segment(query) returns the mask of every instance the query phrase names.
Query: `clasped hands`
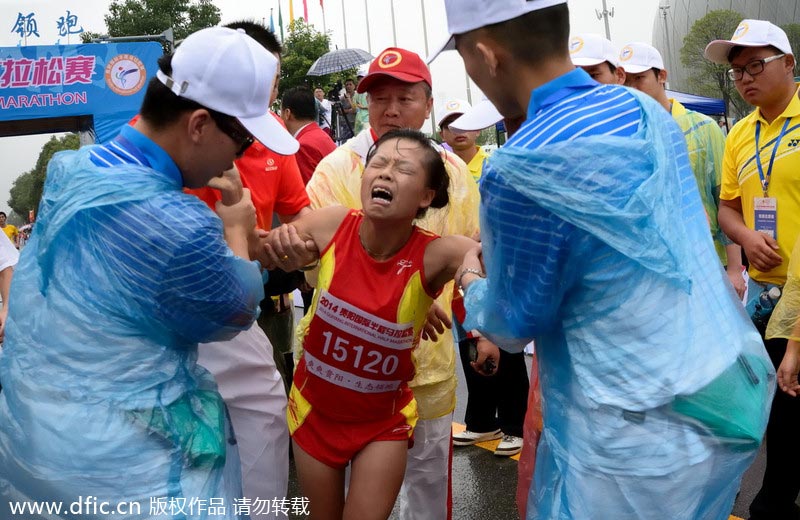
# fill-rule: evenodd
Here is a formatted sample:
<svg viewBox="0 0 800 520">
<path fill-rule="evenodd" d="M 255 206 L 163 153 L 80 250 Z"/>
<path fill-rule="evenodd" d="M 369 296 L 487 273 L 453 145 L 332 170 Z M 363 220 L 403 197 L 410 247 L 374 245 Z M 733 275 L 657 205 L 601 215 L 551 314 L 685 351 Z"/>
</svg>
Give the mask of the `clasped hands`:
<svg viewBox="0 0 800 520">
<path fill-rule="evenodd" d="M 313 263 L 320 256 L 314 241 L 301 239 L 293 225 L 285 224 L 270 231 L 257 229 L 256 211 L 251 199 L 250 191 L 243 187 L 238 170 L 235 166 L 221 175 L 210 180 L 207 186 L 217 189 L 221 192 L 221 200 L 216 203 L 216 212 L 222 220 L 226 239 L 236 254 L 241 253 L 233 246 L 236 242 L 246 240 L 246 247 L 249 258 L 258 260 L 266 270 L 280 269 L 288 272 Z"/>
</svg>

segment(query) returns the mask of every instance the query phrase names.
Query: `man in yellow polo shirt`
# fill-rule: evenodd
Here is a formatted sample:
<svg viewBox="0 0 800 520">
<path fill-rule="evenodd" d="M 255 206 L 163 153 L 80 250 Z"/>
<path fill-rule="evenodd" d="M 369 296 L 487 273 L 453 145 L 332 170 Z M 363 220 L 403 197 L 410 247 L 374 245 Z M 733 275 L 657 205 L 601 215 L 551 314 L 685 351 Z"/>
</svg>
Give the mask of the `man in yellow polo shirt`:
<svg viewBox="0 0 800 520">
<path fill-rule="evenodd" d="M 800 232 L 800 136 L 800 101 L 793 74 L 795 59 L 787 36 L 781 29 L 769 22 L 758 20 L 743 20 L 730 39 L 710 42 L 705 51 L 706 58 L 719 64 L 730 64 L 729 75 L 744 100 L 758 108 L 732 128 L 726 141 L 719 221 L 726 234 L 743 248 L 750 263 L 751 299 L 773 285 L 781 286 L 785 283 L 790 254 Z M 796 470 L 800 449 L 797 436 L 800 425 L 800 402 L 777 390 L 773 403 L 767 429 L 767 463 L 761 490 L 750 505 L 750 520 L 800 518 L 800 510 L 795 503 L 800 487 L 800 474 Z M 774 365 L 778 367 L 786 348 L 786 339 L 770 339 L 764 343 Z M 763 323 L 759 328 L 763 338 Z"/>
<path fill-rule="evenodd" d="M 18 229 L 15 225 L 7 224 L 7 216 L 5 212 L 0 211 L 0 228 L 6 235 L 15 247 L 17 246 Z"/>
<path fill-rule="evenodd" d="M 682 130 L 688 147 L 690 163 L 696 180 L 703 205 L 707 215 L 716 251 L 722 264 L 726 269 L 729 279 L 741 299 L 746 289 L 742 271 L 741 248 L 725 236 L 718 222 L 718 213 L 720 204 L 721 172 L 725 141 L 724 135 L 716 122 L 703 114 L 687 109 L 675 99 L 668 98 L 665 87 L 668 73 L 664 66 L 663 59 L 657 49 L 645 43 L 634 42 L 626 45 L 620 50 L 619 62 L 626 74 L 625 85 L 647 94 L 669 111 Z"/>
<path fill-rule="evenodd" d="M 450 99 L 443 105 L 444 112 L 439 125 L 442 138 L 452 150 L 456 154 L 463 160 L 474 180 L 478 182 L 480 178 L 484 161 L 488 156 L 476 142 L 481 130 L 460 130 L 449 126 L 452 122 L 472 107 L 467 101 L 459 99 Z"/>
</svg>

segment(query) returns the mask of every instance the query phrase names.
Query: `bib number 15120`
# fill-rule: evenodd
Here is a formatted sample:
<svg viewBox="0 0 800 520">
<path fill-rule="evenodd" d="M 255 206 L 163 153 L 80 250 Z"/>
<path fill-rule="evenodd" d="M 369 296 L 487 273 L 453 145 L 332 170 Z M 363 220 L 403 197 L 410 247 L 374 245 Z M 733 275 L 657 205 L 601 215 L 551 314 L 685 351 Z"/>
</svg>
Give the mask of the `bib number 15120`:
<svg viewBox="0 0 800 520">
<path fill-rule="evenodd" d="M 331 356 L 336 362 L 352 364 L 353 368 L 374 374 L 381 374 L 387 376 L 392 375 L 397 369 L 399 364 L 399 360 L 398 356 L 391 354 L 385 356 L 380 352 L 372 350 L 365 351 L 364 347 L 360 345 L 351 345 L 349 340 L 336 336 L 335 338 L 332 332 L 322 332 L 325 340 L 322 352 L 324 356 Z"/>
</svg>

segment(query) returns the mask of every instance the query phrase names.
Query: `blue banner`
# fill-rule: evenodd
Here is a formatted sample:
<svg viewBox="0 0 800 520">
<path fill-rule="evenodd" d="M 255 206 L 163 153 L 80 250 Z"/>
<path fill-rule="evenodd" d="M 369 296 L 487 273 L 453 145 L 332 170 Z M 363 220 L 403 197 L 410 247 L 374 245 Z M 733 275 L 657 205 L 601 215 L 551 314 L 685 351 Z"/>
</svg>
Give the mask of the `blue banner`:
<svg viewBox="0 0 800 520">
<path fill-rule="evenodd" d="M 130 42 L 126 43 L 7 47 L 0 48 L 0 121 L 93 115 L 98 142 L 104 142 L 117 133 L 118 128 L 138 112 L 148 83 L 157 70 L 157 60 L 164 53 L 159 42 Z"/>
</svg>

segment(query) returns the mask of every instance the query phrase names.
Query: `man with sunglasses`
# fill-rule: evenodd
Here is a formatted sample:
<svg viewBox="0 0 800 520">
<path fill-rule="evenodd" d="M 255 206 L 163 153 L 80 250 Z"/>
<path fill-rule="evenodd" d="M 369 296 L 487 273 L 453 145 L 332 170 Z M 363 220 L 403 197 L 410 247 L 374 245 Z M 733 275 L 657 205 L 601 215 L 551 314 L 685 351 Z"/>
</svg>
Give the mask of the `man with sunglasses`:
<svg viewBox="0 0 800 520">
<path fill-rule="evenodd" d="M 289 473 L 289 438 L 286 417 L 287 398 L 284 383 L 291 380 L 293 309 L 286 295 L 270 296 L 278 292 L 291 291 L 283 281 L 295 276 L 302 281 L 302 274 L 272 270 L 257 324 L 228 340 L 200 344 L 198 363 L 213 374 L 228 408 L 236 435 L 241 460 L 244 496 L 253 503 L 266 497 L 282 499 L 287 495 Z M 238 128 L 222 125 L 232 137 L 242 143 L 235 164 L 245 188 L 249 189 L 255 209 L 258 229 L 272 229 L 274 216 L 282 222 L 290 222 L 309 209 L 309 201 L 295 155 L 287 155 L 264 144 L 248 142 Z M 278 60 L 269 101 L 265 108 L 273 104 L 278 94 L 281 46 L 274 34 L 261 24 L 248 21 L 231 22 L 225 27 L 243 31 Z M 188 191 L 199 197 L 213 209 L 224 194 L 212 186 Z M 252 519 L 280 516 L 279 512 L 254 508 L 249 512 Z M 283 265 L 299 253 L 289 248 L 281 256 Z M 269 116 L 283 127 L 283 122 L 271 111 Z"/>
<path fill-rule="evenodd" d="M 800 232 L 800 152 L 800 101 L 794 78 L 795 58 L 784 30 L 767 21 L 747 19 L 741 22 L 730 40 L 717 40 L 707 44 L 705 57 L 715 63 L 730 64 L 729 76 L 744 100 L 757 108 L 733 127 L 726 140 L 719 220 L 724 232 L 743 248 L 750 263 L 749 299 L 758 298 L 763 291 L 785 284 L 790 254 Z M 800 401 L 778 390 L 773 401 L 767 429 L 767 463 L 761 490 L 749 507 L 751 520 L 800 518 L 800 510 L 795 503 L 800 487 L 800 475 L 795 468 L 800 452 L 796 437 L 800 424 Z M 787 339 L 770 339 L 764 342 L 774 365 L 778 367 L 786 348 Z M 756 324 L 763 338 L 765 328 Z"/>
<path fill-rule="evenodd" d="M 246 34 L 227 28 L 208 28 L 188 36 L 172 55 L 161 58 L 156 76 L 148 85 L 138 121 L 107 143 L 57 154 L 50 162 L 36 229 L 22 254 L 12 293 L 0 374 L 4 386 L 0 406 L 0 518 L 10 518 L 9 500 L 57 501 L 65 504 L 94 496 L 104 517 L 118 513 L 161 517 L 171 514 L 153 504 L 180 502 L 186 518 L 204 517 L 197 504 L 214 505 L 218 517 L 232 520 L 239 517 L 232 504 L 242 495 L 236 443 L 224 404 L 211 374 L 196 364 L 198 343 L 227 338 L 253 325 L 263 290 L 259 265 L 251 261 L 247 243 L 255 230 L 255 213 L 248 191 L 236 185 L 236 176 L 222 175 L 254 137 L 279 153 L 295 153 L 298 143 L 266 112 L 278 61 Z M 215 216 L 204 204 L 181 189 L 201 187 L 211 182 L 229 182 Z"/>
</svg>

